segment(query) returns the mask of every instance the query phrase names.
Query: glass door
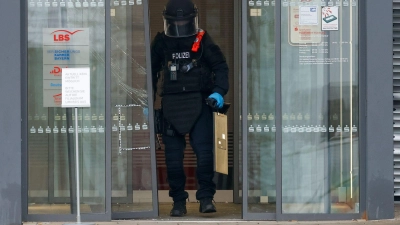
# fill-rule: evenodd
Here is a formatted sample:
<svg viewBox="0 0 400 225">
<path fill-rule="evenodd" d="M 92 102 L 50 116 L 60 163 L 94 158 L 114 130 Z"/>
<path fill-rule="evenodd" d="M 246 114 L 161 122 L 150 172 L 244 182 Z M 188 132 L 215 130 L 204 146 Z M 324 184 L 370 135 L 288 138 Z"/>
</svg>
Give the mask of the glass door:
<svg viewBox="0 0 400 225">
<path fill-rule="evenodd" d="M 245 219 L 289 220 L 332 219 L 344 219 L 359 218 L 359 202 L 360 190 L 358 128 L 359 124 L 359 59 L 358 55 L 359 25 L 359 0 L 287 0 L 271 1 L 244 1 L 243 34 L 242 38 L 243 42 L 242 122 L 243 158 L 243 210 Z"/>
<path fill-rule="evenodd" d="M 112 132 L 111 139 L 112 144 L 111 153 L 111 168 L 112 186 L 111 190 L 112 200 L 112 219 L 156 217 L 158 214 L 157 188 L 155 164 L 155 142 L 153 121 L 148 120 L 153 117 L 153 106 L 148 102 L 152 102 L 151 78 L 149 66 L 150 62 L 150 49 L 148 1 L 129 0 L 131 1 L 111 1 L 111 31 L 110 35 L 111 45 L 111 127 Z"/>
<path fill-rule="evenodd" d="M 358 129 L 359 125 L 358 66 L 358 1 L 296 1 L 282 1 L 281 8 L 281 71 L 282 141 L 282 214 L 359 214 L 359 158 Z"/>
<path fill-rule="evenodd" d="M 56 220 L 74 220 L 77 211 L 76 202 L 76 188 L 75 165 L 80 164 L 79 184 L 82 219 L 86 221 L 89 217 L 104 220 L 107 216 L 108 208 L 106 199 L 106 128 L 106 95 L 105 91 L 106 79 L 105 19 L 104 12 L 106 5 L 103 0 L 93 1 L 55 1 L 27 0 L 27 58 L 28 62 L 27 77 L 27 104 L 26 108 L 28 117 L 27 143 L 28 161 L 27 169 L 28 175 L 28 182 L 27 193 L 28 199 L 27 218 L 32 221 L 52 218 Z M 91 106 L 86 108 L 79 108 L 77 116 L 71 108 L 61 108 L 62 68 L 90 68 L 90 80 Z M 75 162 L 75 135 L 79 135 L 79 162 Z M 74 120 L 78 118 L 78 133 L 75 132 Z"/>
<path fill-rule="evenodd" d="M 242 114 L 243 162 L 243 216 L 245 219 L 266 220 L 275 220 L 277 209 L 276 148 L 277 129 L 276 106 L 276 80 L 275 76 L 276 72 L 276 68 L 275 23 L 276 23 L 275 14 L 276 10 L 275 1 L 243 1 L 243 12 L 245 12 L 243 19 L 243 58 L 242 99 Z"/>
<path fill-rule="evenodd" d="M 27 54 L 28 60 L 26 109 L 28 117 L 27 166 L 28 186 L 26 190 L 28 198 L 27 217 L 28 221 L 75 221 L 77 215 L 75 164 L 79 163 L 80 179 L 80 211 L 83 221 L 109 221 L 112 217 L 116 219 L 154 217 L 158 215 L 155 158 L 154 123 L 148 118 L 153 118 L 153 107 L 147 103 L 152 102 L 151 87 L 150 65 L 148 7 L 148 1 L 136 0 L 27 0 Z M 79 108 L 77 116 L 70 108 L 61 108 L 62 90 L 62 68 L 82 68 L 90 68 L 90 91 L 91 107 Z M 75 162 L 75 135 L 79 135 L 80 161 Z M 74 118 L 78 119 L 78 132 L 75 133 Z"/>
</svg>

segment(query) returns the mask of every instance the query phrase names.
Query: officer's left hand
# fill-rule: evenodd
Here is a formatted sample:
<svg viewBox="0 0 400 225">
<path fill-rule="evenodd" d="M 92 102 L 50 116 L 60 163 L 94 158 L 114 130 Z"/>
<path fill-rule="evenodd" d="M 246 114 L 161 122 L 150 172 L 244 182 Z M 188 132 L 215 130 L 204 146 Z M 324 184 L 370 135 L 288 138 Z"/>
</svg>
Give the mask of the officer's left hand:
<svg viewBox="0 0 400 225">
<path fill-rule="evenodd" d="M 224 100 L 222 96 L 219 93 L 215 92 L 208 97 L 211 98 L 212 98 L 216 100 L 217 102 L 217 106 L 218 108 L 222 108 L 224 104 Z"/>
<path fill-rule="evenodd" d="M 143 109 L 143 114 L 147 120 L 148 118 L 148 108 L 147 107 L 143 107 L 142 111 Z"/>
</svg>

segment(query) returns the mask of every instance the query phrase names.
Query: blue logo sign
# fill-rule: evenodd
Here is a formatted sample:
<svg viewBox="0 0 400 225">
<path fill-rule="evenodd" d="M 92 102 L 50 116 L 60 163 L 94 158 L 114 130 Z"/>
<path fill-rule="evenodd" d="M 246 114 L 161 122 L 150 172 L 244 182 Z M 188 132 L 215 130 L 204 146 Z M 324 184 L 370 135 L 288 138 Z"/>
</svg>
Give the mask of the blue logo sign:
<svg viewBox="0 0 400 225">
<path fill-rule="evenodd" d="M 48 50 L 47 53 L 55 55 L 54 56 L 54 60 L 70 60 L 71 54 L 79 54 L 80 52 L 80 50 L 79 50 L 62 49 L 58 50 Z"/>
</svg>

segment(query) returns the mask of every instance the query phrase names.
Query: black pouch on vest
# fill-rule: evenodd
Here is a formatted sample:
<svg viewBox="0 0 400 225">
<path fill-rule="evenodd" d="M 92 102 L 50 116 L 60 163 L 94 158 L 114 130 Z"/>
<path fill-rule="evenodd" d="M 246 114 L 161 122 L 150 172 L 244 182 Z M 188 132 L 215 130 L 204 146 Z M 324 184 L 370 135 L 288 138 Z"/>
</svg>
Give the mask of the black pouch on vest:
<svg viewBox="0 0 400 225">
<path fill-rule="evenodd" d="M 156 109 L 154 112 L 155 128 L 155 133 L 157 134 L 161 134 L 163 133 L 164 121 L 163 116 L 162 109 Z"/>
</svg>

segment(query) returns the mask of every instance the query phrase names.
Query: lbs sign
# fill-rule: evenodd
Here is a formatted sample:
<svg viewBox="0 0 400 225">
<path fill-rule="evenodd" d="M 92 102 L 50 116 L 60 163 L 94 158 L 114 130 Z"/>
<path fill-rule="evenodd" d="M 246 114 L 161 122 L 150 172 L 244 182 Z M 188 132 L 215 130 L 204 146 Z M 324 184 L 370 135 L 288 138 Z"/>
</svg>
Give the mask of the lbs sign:
<svg viewBox="0 0 400 225">
<path fill-rule="evenodd" d="M 52 31 L 53 37 L 54 42 L 60 43 L 64 42 L 68 42 L 70 41 L 72 36 L 77 33 L 82 31 L 84 30 L 77 30 L 73 31 L 65 30 L 57 30 L 53 32 Z"/>
<path fill-rule="evenodd" d="M 43 37 L 44 45 L 58 45 L 62 44 L 75 45 L 89 45 L 89 33 L 87 28 L 77 28 L 73 29 L 57 28 L 46 28 L 44 29 L 43 30 Z"/>
<path fill-rule="evenodd" d="M 89 39 L 90 35 L 89 28 L 44 28 L 43 31 L 43 107 L 60 107 L 62 98 L 66 97 L 62 91 L 63 84 L 62 83 L 63 70 L 67 68 L 90 68 L 90 53 L 89 55 L 90 41 Z"/>
</svg>

